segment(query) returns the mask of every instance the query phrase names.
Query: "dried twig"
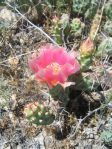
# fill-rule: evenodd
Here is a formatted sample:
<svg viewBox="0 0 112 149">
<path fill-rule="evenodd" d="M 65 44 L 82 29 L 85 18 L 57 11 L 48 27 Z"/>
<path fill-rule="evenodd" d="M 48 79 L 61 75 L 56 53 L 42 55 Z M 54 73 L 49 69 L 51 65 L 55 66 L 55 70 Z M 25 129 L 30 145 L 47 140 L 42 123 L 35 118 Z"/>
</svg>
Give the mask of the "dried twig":
<svg viewBox="0 0 112 149">
<path fill-rule="evenodd" d="M 25 15 L 24 15 L 15 7 L 14 7 L 8 3 L 6 2 L 5 2 L 9 7 L 13 9 L 25 20 L 36 29 L 42 33 L 44 35 L 54 44 L 58 46 L 59 46 L 52 38 L 39 27 L 38 27 L 25 17 Z"/>
<path fill-rule="evenodd" d="M 73 138 L 75 136 L 79 129 L 82 123 L 89 117 L 100 110 L 106 108 L 106 107 L 111 108 L 112 108 L 112 105 L 110 101 L 108 101 L 108 103 L 102 105 L 98 108 L 94 109 L 96 110 L 90 111 L 89 111 L 87 115 L 82 119 L 79 119 L 79 121 L 76 127 L 74 128 L 73 129 L 71 133 L 68 138 Z M 112 88 L 106 91 L 101 92 L 101 94 L 104 94 L 104 97 L 107 99 L 109 95 L 109 93 L 111 93 L 112 92 Z M 102 99 L 99 99 L 100 97 L 96 95 L 98 98 L 99 101 L 100 100 Z M 75 130 L 74 131 L 74 129 L 75 129 Z"/>
<path fill-rule="evenodd" d="M 93 114 L 102 109 L 108 106 L 109 105 L 104 105 L 106 106 L 102 106 L 94 110 L 89 112 L 83 119 L 79 119 L 79 122 L 75 128 L 75 132 L 73 128 L 73 130 L 69 136 L 69 139 L 74 137 L 78 131 L 82 123 L 89 117 Z"/>
<path fill-rule="evenodd" d="M 104 5 L 105 7 L 106 0 L 104 0 L 104 3 L 103 4 L 101 13 L 98 26 L 97 27 L 96 32 L 95 32 L 93 40 L 95 40 L 95 38 L 97 34 L 100 27 L 101 22 L 104 10 Z"/>
</svg>

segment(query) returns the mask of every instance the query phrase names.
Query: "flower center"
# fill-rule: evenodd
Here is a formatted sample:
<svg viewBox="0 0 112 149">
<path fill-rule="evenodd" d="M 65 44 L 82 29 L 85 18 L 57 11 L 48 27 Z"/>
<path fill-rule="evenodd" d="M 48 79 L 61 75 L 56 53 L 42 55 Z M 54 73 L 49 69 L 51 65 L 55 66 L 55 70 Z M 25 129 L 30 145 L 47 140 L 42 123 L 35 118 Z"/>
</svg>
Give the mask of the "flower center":
<svg viewBox="0 0 112 149">
<path fill-rule="evenodd" d="M 59 64 L 55 62 L 51 64 L 46 67 L 50 68 L 48 67 L 52 68 L 53 74 L 56 75 L 60 72 L 61 68 Z"/>
<path fill-rule="evenodd" d="M 60 65 L 57 63 L 52 63 L 51 66 L 53 69 L 53 74 L 57 75 L 61 69 Z"/>
<path fill-rule="evenodd" d="M 56 75 L 60 72 L 61 68 L 59 64 L 57 63 L 52 63 L 51 66 L 53 70 L 53 74 Z"/>
</svg>

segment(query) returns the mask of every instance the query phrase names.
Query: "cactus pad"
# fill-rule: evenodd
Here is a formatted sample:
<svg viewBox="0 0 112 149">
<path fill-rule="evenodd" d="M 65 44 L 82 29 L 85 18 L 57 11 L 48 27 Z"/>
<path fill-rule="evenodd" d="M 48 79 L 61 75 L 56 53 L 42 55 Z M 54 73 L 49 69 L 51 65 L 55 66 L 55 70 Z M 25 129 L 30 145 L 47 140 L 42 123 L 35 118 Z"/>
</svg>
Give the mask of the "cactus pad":
<svg viewBox="0 0 112 149">
<path fill-rule="evenodd" d="M 37 125 L 47 125 L 51 124 L 54 120 L 55 116 L 53 115 L 52 111 L 49 107 L 44 105 L 37 102 L 35 102 L 27 104 L 24 108 L 24 113 L 27 119 L 33 123 Z"/>
</svg>

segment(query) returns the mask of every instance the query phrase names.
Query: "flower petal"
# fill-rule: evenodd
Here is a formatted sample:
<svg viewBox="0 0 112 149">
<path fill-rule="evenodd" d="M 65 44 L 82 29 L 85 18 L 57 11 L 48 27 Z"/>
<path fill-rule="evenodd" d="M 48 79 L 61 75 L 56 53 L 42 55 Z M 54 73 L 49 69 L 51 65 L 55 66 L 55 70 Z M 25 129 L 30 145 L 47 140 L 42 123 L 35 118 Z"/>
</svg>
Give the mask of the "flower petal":
<svg viewBox="0 0 112 149">
<path fill-rule="evenodd" d="M 62 67 L 62 69 L 63 73 L 68 77 L 70 75 L 74 73 L 75 73 L 76 69 L 74 66 L 68 63 L 66 64 Z"/>
<path fill-rule="evenodd" d="M 56 74 L 53 73 L 53 69 L 54 68 L 51 67 L 47 68 L 44 74 L 44 78 L 45 77 L 48 84 L 54 86 L 58 84 L 58 83 L 62 83 L 67 80 L 67 78 L 62 71 L 60 71 Z"/>
<path fill-rule="evenodd" d="M 65 64 L 67 60 L 68 56 L 67 58 L 67 53 L 64 48 L 58 48 L 60 49 L 55 49 L 53 53 L 53 61 L 59 63 L 61 65 Z"/>
</svg>

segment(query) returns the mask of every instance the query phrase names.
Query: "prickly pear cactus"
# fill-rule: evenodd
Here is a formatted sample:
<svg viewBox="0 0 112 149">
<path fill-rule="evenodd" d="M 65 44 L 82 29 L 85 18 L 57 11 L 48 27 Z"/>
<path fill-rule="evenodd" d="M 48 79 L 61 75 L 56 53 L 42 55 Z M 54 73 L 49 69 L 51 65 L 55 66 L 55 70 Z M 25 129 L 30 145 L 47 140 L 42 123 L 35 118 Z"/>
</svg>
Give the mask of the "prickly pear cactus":
<svg viewBox="0 0 112 149">
<path fill-rule="evenodd" d="M 54 24 L 53 25 L 52 33 L 56 42 L 59 44 L 63 44 L 63 41 L 66 39 L 63 39 L 63 34 L 65 38 L 68 32 L 69 34 L 69 18 L 68 14 L 63 14 L 60 19 L 56 17 L 53 19 Z"/>
<path fill-rule="evenodd" d="M 94 43 L 93 42 L 91 38 L 89 37 L 84 41 L 83 41 L 80 47 L 80 60 L 81 66 L 83 71 L 90 69 L 90 68 L 92 64 L 92 57 L 95 51 Z"/>
<path fill-rule="evenodd" d="M 58 11 L 63 12 L 66 10 L 66 4 L 65 0 L 60 0 L 62 1 L 58 0 L 56 2 L 56 6 L 58 10 Z"/>
<path fill-rule="evenodd" d="M 108 18 L 108 19 L 112 21 L 112 0 L 109 0 L 105 5 L 105 13 Z"/>
<path fill-rule="evenodd" d="M 97 50 L 96 55 L 97 56 L 106 56 L 107 55 L 112 56 L 112 38 L 110 37 L 108 38 L 103 40 L 100 44 Z"/>
<path fill-rule="evenodd" d="M 85 57 L 93 55 L 95 50 L 94 43 L 90 37 L 89 37 L 84 41 L 83 41 L 80 47 L 80 52 L 81 56 L 85 56 Z"/>
<path fill-rule="evenodd" d="M 82 30 L 83 30 L 85 25 L 83 25 L 85 24 L 81 22 L 79 18 L 74 18 L 71 22 L 70 27 L 71 25 L 71 32 L 76 36 L 80 36 L 82 32 Z"/>
<path fill-rule="evenodd" d="M 102 15 L 100 11 L 97 11 L 97 12 L 94 17 L 92 23 L 89 34 L 89 37 L 94 40 L 97 34 L 98 30 L 98 26 L 100 25 L 100 21 L 101 15 Z"/>
<path fill-rule="evenodd" d="M 52 32 L 55 40 L 58 44 L 62 44 L 63 42 L 62 37 L 61 24 L 59 22 L 56 24 L 55 25 L 53 28 L 53 32 Z"/>
<path fill-rule="evenodd" d="M 105 33 L 106 33 L 111 36 L 112 36 L 112 21 L 108 21 L 110 20 L 106 21 L 105 26 L 104 24 L 104 29 Z"/>
<path fill-rule="evenodd" d="M 99 1 L 97 0 L 73 0 L 73 10 L 74 14 L 79 14 L 84 15 L 84 17 L 91 20 L 94 16 L 96 13 L 98 7 Z"/>
<path fill-rule="evenodd" d="M 85 73 L 81 73 L 77 75 L 71 76 L 70 79 L 74 81 L 75 81 L 75 86 L 73 87 L 77 90 L 82 91 L 93 91 L 97 90 L 97 89 L 99 85 L 99 84 L 95 77 L 94 78 L 94 74 L 87 72 Z"/>
<path fill-rule="evenodd" d="M 80 14 L 84 14 L 89 6 L 90 2 L 90 0 L 73 0 L 73 12 L 77 14 L 77 13 Z"/>
<path fill-rule="evenodd" d="M 63 13 L 61 17 L 60 22 L 63 30 L 64 29 L 65 30 L 69 25 L 69 15 L 65 13 Z"/>
<path fill-rule="evenodd" d="M 47 106 L 46 106 L 42 104 L 37 103 L 39 102 L 35 102 L 27 104 L 24 108 L 24 112 L 23 112 L 28 120 L 32 123 L 36 124 L 37 125 L 48 125 L 52 123 L 54 121 L 55 117 L 53 114 L 52 110 Z"/>
<path fill-rule="evenodd" d="M 64 88 L 60 85 L 58 85 L 54 87 L 50 90 L 50 93 L 54 100 L 58 100 L 59 102 L 60 107 L 66 107 L 66 105 L 69 99 L 68 96 L 68 91 L 67 87 L 64 91 Z"/>
<path fill-rule="evenodd" d="M 91 0 L 91 4 L 90 4 L 88 9 L 87 10 L 85 14 L 85 18 L 90 19 L 92 19 L 96 13 L 98 6 L 99 1 L 97 0 Z"/>
</svg>

